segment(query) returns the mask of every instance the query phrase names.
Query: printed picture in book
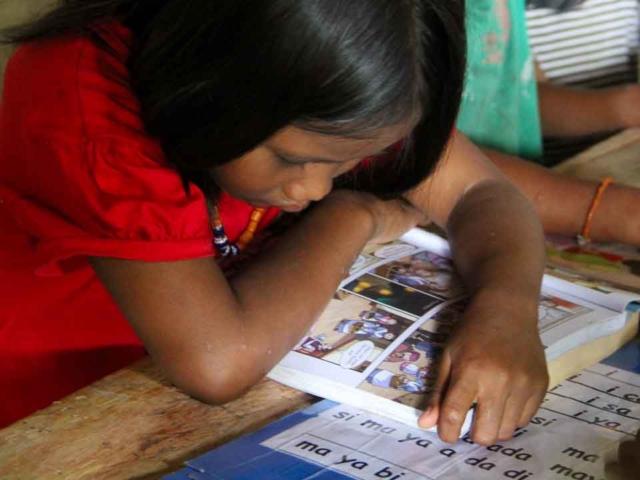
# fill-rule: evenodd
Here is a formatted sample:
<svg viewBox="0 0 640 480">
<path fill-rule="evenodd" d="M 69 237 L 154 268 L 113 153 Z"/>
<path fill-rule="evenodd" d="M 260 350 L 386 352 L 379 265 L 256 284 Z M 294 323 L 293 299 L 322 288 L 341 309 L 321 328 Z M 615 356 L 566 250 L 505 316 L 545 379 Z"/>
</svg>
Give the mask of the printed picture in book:
<svg viewBox="0 0 640 480">
<path fill-rule="evenodd" d="M 640 294 L 640 249 L 636 247 L 617 244 L 598 244 L 583 246 L 578 245 L 573 238 L 554 236 L 547 236 L 547 250 L 549 269 L 553 275 L 578 284 L 608 294 L 607 286 Z"/>
<path fill-rule="evenodd" d="M 539 331 L 543 333 L 548 330 L 555 327 L 564 322 L 580 316 L 585 315 L 593 311 L 583 305 L 579 305 L 568 300 L 545 293 L 542 293 L 538 308 L 539 324 Z"/>
<path fill-rule="evenodd" d="M 432 253 L 422 251 L 373 268 L 354 279 L 337 292 L 335 298 L 309 333 L 299 342 L 294 351 L 317 358 L 365 374 L 359 388 L 410 406 L 422 404 L 437 371 L 435 362 L 452 327 L 464 308 L 464 301 L 454 301 L 465 294 L 460 280 L 455 274 L 450 260 Z M 371 267 L 384 256 L 385 251 L 363 254 L 358 266 L 352 272 Z M 438 306 L 443 306 L 430 317 L 419 318 Z"/>
</svg>

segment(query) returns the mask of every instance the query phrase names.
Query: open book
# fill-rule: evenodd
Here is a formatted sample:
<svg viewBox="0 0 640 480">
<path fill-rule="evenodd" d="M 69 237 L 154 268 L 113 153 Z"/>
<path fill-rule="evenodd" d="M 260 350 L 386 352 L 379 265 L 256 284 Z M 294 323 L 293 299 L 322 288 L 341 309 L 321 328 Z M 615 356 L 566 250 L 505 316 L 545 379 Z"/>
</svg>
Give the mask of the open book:
<svg viewBox="0 0 640 480">
<path fill-rule="evenodd" d="M 449 333 L 465 308 L 467 295 L 450 259 L 449 245 L 443 238 L 420 229 L 413 229 L 399 241 L 390 244 L 367 247 L 362 253 L 323 314 L 309 332 L 268 375 L 272 379 L 306 392 L 373 412 L 413 426 L 422 410 L 428 405 L 430 389 L 437 374 L 438 359 Z M 625 310 L 629 304 L 640 297 L 567 270 L 553 269 L 545 278 L 539 306 L 539 328 L 548 361 L 552 360 L 579 346 L 622 329 L 627 319 Z"/>
</svg>

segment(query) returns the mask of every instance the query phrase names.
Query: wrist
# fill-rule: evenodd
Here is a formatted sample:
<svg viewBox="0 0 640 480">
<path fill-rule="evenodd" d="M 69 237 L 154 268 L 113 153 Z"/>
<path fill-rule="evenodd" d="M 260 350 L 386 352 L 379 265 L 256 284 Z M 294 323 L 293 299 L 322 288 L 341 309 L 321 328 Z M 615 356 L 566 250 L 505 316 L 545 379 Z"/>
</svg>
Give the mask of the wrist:
<svg viewBox="0 0 640 480">
<path fill-rule="evenodd" d="M 512 285 L 504 285 L 484 288 L 479 289 L 472 298 L 469 306 L 469 310 L 478 308 L 481 311 L 491 310 L 500 312 L 500 315 L 495 315 L 491 317 L 490 323 L 495 321 L 500 327 L 504 327 L 512 326 L 518 329 L 527 328 L 531 328 L 537 332 L 538 326 L 538 309 L 540 297 L 540 288 L 523 287 L 516 288 Z M 511 319 L 524 319 L 524 321 L 512 322 Z"/>
</svg>

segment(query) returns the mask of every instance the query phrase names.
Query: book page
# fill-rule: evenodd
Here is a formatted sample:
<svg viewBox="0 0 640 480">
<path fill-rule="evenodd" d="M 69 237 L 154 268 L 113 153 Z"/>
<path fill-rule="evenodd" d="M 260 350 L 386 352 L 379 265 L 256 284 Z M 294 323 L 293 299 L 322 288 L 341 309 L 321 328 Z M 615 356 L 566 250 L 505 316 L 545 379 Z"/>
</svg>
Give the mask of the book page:
<svg viewBox="0 0 640 480">
<path fill-rule="evenodd" d="M 564 292 L 618 312 L 624 312 L 632 302 L 640 302 L 640 248 L 631 246 L 616 244 L 594 244 L 587 247 L 579 247 L 574 238 L 551 235 L 546 236 L 547 253 L 547 268 L 542 285 Z M 405 234 L 400 240 L 391 245 L 412 245 L 447 258 L 451 258 L 451 250 L 443 232 L 436 228 L 432 228 L 433 232 L 418 228 L 414 228 Z M 351 272 L 356 273 L 368 265 L 367 260 L 373 260 L 370 255 L 362 254 Z M 368 246 L 370 250 L 377 247 Z"/>
<path fill-rule="evenodd" d="M 543 283 L 547 286 L 619 312 L 625 311 L 631 302 L 640 302 L 640 248 L 618 244 L 593 244 L 586 247 L 580 247 L 574 238 L 549 235 L 546 237 L 547 255 L 547 268 Z M 414 228 L 402 237 L 403 242 L 415 245 L 447 258 L 451 256 L 449 244 L 442 236 L 443 232 L 434 229 L 435 233 L 418 228 Z"/>
<path fill-rule="evenodd" d="M 269 374 L 270 378 L 309 393 L 352 405 L 363 406 L 372 411 L 398 419 L 414 426 L 419 415 L 428 405 L 431 389 L 438 373 L 438 361 L 450 333 L 466 308 L 466 292 L 450 258 L 401 241 L 384 245 L 368 246 L 362 253 L 321 317 L 283 360 Z M 547 359 L 552 360 L 572 349 L 623 328 L 625 315 L 551 289 L 544 289 L 539 306 L 539 328 Z"/>
<path fill-rule="evenodd" d="M 355 267 L 318 321 L 270 375 L 274 379 L 290 385 L 291 372 L 283 373 L 282 367 L 324 378 L 392 402 L 416 410 L 407 419 L 414 424 L 420 411 L 427 405 L 428 395 L 437 371 L 437 361 L 450 331 L 465 307 L 465 292 L 460 279 L 455 273 L 450 259 L 402 242 L 396 242 L 389 245 L 371 246 L 362 253 Z M 293 381 L 293 386 L 313 393 L 346 402 L 344 388 L 338 397 L 328 389 L 335 391 L 338 387 L 325 383 L 321 387 L 319 378 L 303 383 Z"/>
<path fill-rule="evenodd" d="M 234 479 L 319 478 L 372 480 L 376 479 L 403 480 L 563 479 L 604 480 L 621 442 L 632 439 L 640 425 L 640 344 L 632 342 L 605 362 L 591 367 L 556 386 L 545 398 L 544 403 L 529 425 L 516 431 L 515 438 L 486 447 L 477 445 L 467 435 L 454 444 L 443 443 L 435 434 L 401 424 L 354 408 L 325 401 L 273 424 L 249 436 L 218 449 L 188 463 L 190 472 L 200 472 L 203 478 Z M 182 478 L 178 472 L 172 479 Z"/>
<path fill-rule="evenodd" d="M 619 313 L 543 285 L 542 293 L 538 309 L 539 321 L 539 329 L 542 342 L 545 347 L 545 354 L 548 361 L 553 360 L 568 351 L 593 340 L 613 333 L 622 329 L 627 321 L 627 315 Z"/>
<path fill-rule="evenodd" d="M 574 238 L 553 236 L 546 236 L 547 254 L 547 267 L 544 284 L 620 312 L 628 308 L 630 303 L 640 301 L 640 248 L 616 244 L 595 244 L 583 247 L 579 246 Z"/>
</svg>

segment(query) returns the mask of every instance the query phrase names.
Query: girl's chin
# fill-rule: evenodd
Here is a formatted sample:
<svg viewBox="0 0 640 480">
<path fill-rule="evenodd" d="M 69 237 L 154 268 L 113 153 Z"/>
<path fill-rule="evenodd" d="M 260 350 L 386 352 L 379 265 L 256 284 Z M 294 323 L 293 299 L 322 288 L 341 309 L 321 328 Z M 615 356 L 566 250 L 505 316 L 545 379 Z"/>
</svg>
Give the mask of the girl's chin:
<svg viewBox="0 0 640 480">
<path fill-rule="evenodd" d="M 247 200 L 247 204 L 248 203 L 255 208 L 267 208 L 274 207 L 279 209 L 285 212 L 291 213 L 295 213 L 300 212 L 304 210 L 309 206 L 310 202 L 300 203 L 274 203 L 269 202 L 269 203 L 261 201 Z"/>
<path fill-rule="evenodd" d="M 284 205 L 277 207 L 279 208 L 283 211 L 289 213 L 295 213 L 300 212 L 304 210 L 309 206 L 309 202 L 302 204 L 290 204 Z"/>
</svg>

